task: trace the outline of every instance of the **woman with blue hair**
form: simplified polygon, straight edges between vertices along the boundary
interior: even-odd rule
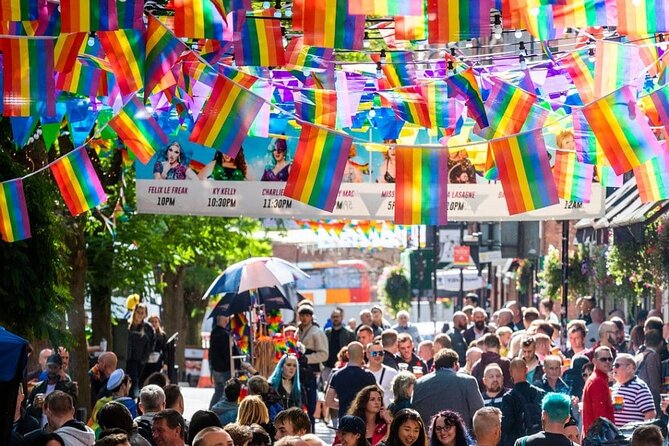
[[[168,145],[164,151],[159,154],[153,168],[154,179],[183,180],[188,179],[193,180],[198,179],[197,175],[193,170],[188,167],[190,158],[179,142],[175,141]]]
[[[269,380],[270,385],[278,392],[281,397],[281,401],[285,409],[293,407],[301,408],[303,399],[302,396],[302,390],[300,385],[298,361],[296,356],[288,354],[282,357],[277,364]]]

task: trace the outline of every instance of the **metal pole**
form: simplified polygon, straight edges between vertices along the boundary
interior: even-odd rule
[[[437,271],[439,260],[439,226],[434,224],[433,229],[433,282],[433,303],[431,306],[431,311],[430,318],[433,322],[435,319],[436,306],[438,290],[437,277]]]
[[[562,331],[561,338],[561,344],[564,348],[567,344],[567,319],[568,297],[568,267],[569,221],[565,220],[562,223],[562,295],[561,318]]]
[[[460,287],[458,299],[458,304],[456,310],[461,311],[463,307],[464,301],[464,282],[463,267],[460,267]],[[460,245],[462,246],[464,243],[464,237],[465,223],[460,221]]]

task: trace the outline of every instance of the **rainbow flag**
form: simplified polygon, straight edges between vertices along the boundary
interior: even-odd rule
[[[341,49],[362,50],[364,37],[365,15],[349,15],[348,10],[349,0],[321,0],[317,2],[308,2],[309,5],[294,3],[293,7],[294,21],[296,10],[302,18],[302,26],[304,34],[304,43],[312,46]]]
[[[298,143],[296,153],[284,191],[284,195],[317,208],[330,212],[334,209],[336,199],[342,180],[352,141],[350,137],[313,126],[302,122],[302,129]]]
[[[575,86],[583,103],[587,103],[591,102],[596,98],[595,93],[595,82],[594,77],[595,63],[590,61],[587,53],[577,52],[573,52],[558,61],[567,71]]]
[[[591,127],[605,154],[616,174],[621,174],[629,171],[646,161],[660,154],[662,149],[653,132],[646,121],[645,116],[636,104],[636,98],[630,87],[626,86],[584,107],[582,111]]]
[[[334,57],[334,51],[330,48],[323,48],[315,47],[303,44],[303,37],[294,37],[289,43],[286,48],[288,59],[285,65],[287,70],[296,70],[303,71],[305,68],[311,70],[326,69],[332,61]]]
[[[580,109],[572,109],[573,129],[573,133],[575,144],[576,155],[579,162],[596,165],[607,165],[608,163],[601,146],[591,128]]]
[[[246,18],[239,32],[235,34],[234,46],[235,60],[235,65],[240,66],[248,65],[255,66],[281,66],[285,65],[285,55],[282,40],[281,24],[279,19],[273,18],[275,10],[271,8],[257,12],[251,13],[246,13]]]
[[[111,31],[119,29],[116,0],[61,0],[60,4],[61,28],[61,33],[85,32],[96,31]]]
[[[54,66],[55,71],[63,73],[69,72],[73,68],[79,54],[84,47],[84,44],[88,37],[87,33],[72,33],[68,34],[62,34],[58,36],[54,49],[54,55],[55,59]]]
[[[76,216],[106,201],[107,197],[105,193],[95,170],[84,147],[74,150],[51,164],[50,168],[63,198],[71,214]]]
[[[395,38],[398,40],[427,40],[427,30],[428,26],[426,13],[419,16],[394,16],[395,28]]]
[[[669,129],[669,84],[668,84],[652,92],[648,96],[653,105],[654,110],[657,114],[658,119],[661,124],[665,126],[666,129]]]
[[[0,21],[5,22],[16,22],[37,20],[39,15],[39,8],[40,0],[3,0],[0,4]]]
[[[633,169],[634,175],[636,180],[640,198],[642,203],[646,203],[669,199],[669,156],[666,151],[664,153],[641,164]]]
[[[578,162],[575,152],[556,152],[555,164],[553,168],[553,173],[557,189],[558,197],[565,200],[581,202],[586,203],[590,202],[591,193],[594,170],[594,165],[590,164],[586,164]]]
[[[161,22],[151,15],[149,15],[146,36],[146,57],[144,65],[144,98],[153,93],[155,87],[160,86],[163,78],[172,68],[179,58],[182,53],[188,49],[186,45],[180,40],[175,37]]]
[[[622,186],[624,182],[624,174],[617,175],[611,167],[602,165],[597,165],[596,168],[598,175],[600,184],[604,187],[613,187],[617,188]]]
[[[550,5],[542,4],[542,0],[515,0],[520,14],[520,20],[523,25],[519,28],[525,28],[529,34],[543,41],[558,38],[559,36],[554,24],[553,11]]]
[[[66,73],[57,73],[55,86],[57,90],[91,97],[106,96],[109,94],[109,85],[106,71],[82,64],[80,61],[77,61],[73,69]]]
[[[468,115],[474,119],[481,129],[488,127],[489,123],[488,119],[479,88],[474,72],[472,68],[468,68],[463,71],[447,78],[446,82],[449,88],[449,97],[455,97],[464,100],[467,107]]]
[[[556,28],[566,28],[570,27],[581,28],[585,28],[593,26],[617,26],[617,21],[612,19],[616,17],[615,11],[616,9],[616,0],[564,0],[555,3],[552,7],[554,23]]]
[[[23,180],[17,179],[0,183],[0,235],[5,242],[12,242],[26,239],[31,237],[30,223],[23,188]]]
[[[430,116],[427,104],[423,98],[413,87],[384,92],[379,93],[382,97],[389,101],[398,119],[427,128],[432,128]]]
[[[384,61],[379,53],[375,53],[371,54],[372,60],[377,63],[381,63],[382,70],[389,82],[391,88],[414,85],[416,82],[416,71],[412,52],[408,51],[391,51],[385,53],[385,59]]]
[[[396,166],[395,205],[394,223],[409,225],[419,224],[436,225],[443,225],[447,223],[447,195],[448,173],[448,149],[432,149],[405,147],[396,147]]]
[[[226,17],[222,4],[215,0],[174,0],[174,34],[178,37],[183,37],[195,39],[211,38],[219,40],[223,40],[224,31],[228,25],[226,25]]]
[[[495,163],[503,189],[510,216],[549,206],[559,203],[557,191],[541,130],[538,130],[490,142],[494,155]]]
[[[143,18],[144,0],[116,0],[117,7],[118,25],[120,29],[133,29],[142,30],[144,26]]]
[[[0,38],[0,49],[3,54],[2,86],[3,94],[3,108],[2,115],[7,116],[26,116],[37,115],[45,117],[53,117],[56,113],[55,86],[53,73],[54,61],[54,41],[48,39],[44,40],[11,38]]]
[[[486,36],[490,36],[492,30],[490,16],[490,11],[494,6],[494,0],[428,0],[427,5],[428,27],[428,43],[445,43],[464,40]]]
[[[494,85],[486,101],[485,106],[490,125],[488,130],[485,134],[486,139],[491,139],[514,134],[520,132],[527,119],[533,105],[536,102],[537,96],[498,79],[494,79]]]
[[[617,30],[620,35],[641,36],[652,35],[669,31],[669,6],[665,0],[617,0],[616,2],[618,21],[617,26]]]
[[[521,129],[521,132],[533,130],[543,128],[549,117],[551,113],[550,104],[544,104],[534,103],[530,108],[525,121]]]
[[[433,128],[445,128],[447,134],[452,134],[456,127],[457,122],[461,116],[463,111],[463,105],[455,99],[448,97],[448,86],[443,80],[437,80],[421,86],[422,95],[427,102],[431,124]]]
[[[602,40],[597,40],[595,48],[596,60],[595,60],[594,83],[594,90],[595,98],[599,98],[604,96],[625,85],[631,84],[644,67],[639,56],[639,48],[634,45],[627,45],[615,42]]]
[[[169,141],[167,136],[153,116],[149,114],[142,101],[134,95],[123,107],[120,112],[109,121],[109,125],[118,135],[139,161],[143,164],[147,164],[155,152],[156,147],[161,148],[166,147]]]
[[[308,122],[325,126],[333,129],[336,127],[337,115],[337,92],[334,90],[305,90],[300,91],[295,97],[295,105],[296,113],[300,119]]]
[[[348,7],[348,13],[352,15],[371,15],[394,16],[418,16],[423,14],[421,1],[409,0],[404,1],[390,0],[349,0]]]
[[[212,92],[196,122],[190,137],[190,141],[216,149],[233,158],[236,156],[256,116],[265,102],[261,98],[249,92],[224,76],[218,76],[212,88]]]
[[[122,95],[126,95],[135,93],[143,87],[144,81],[144,77],[145,45],[143,32],[132,29],[126,29],[122,30],[97,33],[104,51],[109,61]]]

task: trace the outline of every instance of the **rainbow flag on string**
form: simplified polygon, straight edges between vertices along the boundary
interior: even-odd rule
[[[234,46],[235,58],[235,65],[240,66],[248,65],[255,66],[285,66],[285,55],[282,40],[281,24],[279,19],[273,18],[275,10],[270,8],[258,12],[246,13],[246,18],[239,32],[235,32]]]
[[[87,153],[84,147],[74,150],[51,164],[50,168],[63,198],[71,214],[76,216],[106,201],[107,197],[104,191]]]
[[[468,115],[474,119],[481,129],[488,127],[489,123],[485,108],[482,99],[480,91],[474,72],[472,68],[468,68],[463,71],[447,78],[446,82],[449,88],[449,97],[456,97],[464,100],[467,107]]]
[[[116,0],[61,0],[60,4],[61,28],[61,33],[99,31],[111,31],[119,29]]]
[[[174,20],[173,25],[174,34],[178,37],[183,37],[195,39],[212,38],[220,40],[226,40],[222,37],[227,26],[225,11],[222,4],[215,0],[174,0]]]
[[[596,170],[598,174],[600,184],[604,187],[613,187],[617,188],[622,186],[624,182],[624,174],[617,175],[611,167],[602,165],[597,165]]]
[[[592,190],[592,183],[594,171],[594,165],[590,164],[579,163],[574,152],[563,152],[556,152],[555,164],[553,168],[553,173],[557,189],[558,197],[565,200],[589,203]]]
[[[349,0],[348,5],[348,13],[354,15],[371,15],[394,16],[418,16],[423,13],[421,5],[421,1],[409,0],[404,1],[392,0]]]
[[[120,112],[109,121],[109,125],[118,135],[125,144],[142,164],[147,164],[155,152],[156,147],[160,148],[165,147],[168,143],[168,138],[154,117],[148,113],[147,109],[139,98],[135,96],[123,106]]]
[[[660,154],[662,149],[646,120],[644,115],[636,104],[636,98],[630,87],[626,86],[586,106],[582,110],[611,166],[617,174],[628,172],[642,163]]]
[[[428,43],[445,43],[481,37],[490,35],[492,30],[490,16],[490,11],[494,6],[494,0],[427,0],[428,31]]]
[[[409,51],[391,51],[385,53],[385,61],[378,52],[370,55],[374,62],[380,63],[384,74],[388,80],[391,88],[395,88],[403,86],[410,86],[416,84],[416,73],[413,56],[413,53]]]
[[[109,61],[122,95],[133,94],[142,88],[144,84],[144,66],[146,45],[145,45],[143,32],[132,29],[126,29],[122,30],[102,32],[98,33],[99,38],[103,49]]]
[[[537,96],[498,79],[494,79],[494,85],[486,101],[485,106],[490,125],[488,130],[485,134],[486,139],[491,139],[514,134],[520,132],[527,119],[532,107],[537,100]]]
[[[42,40],[11,38],[0,38],[0,49],[3,54],[2,86],[3,116],[29,116],[34,115],[53,117],[56,113],[55,86],[53,73],[54,61],[54,41],[49,39]]]
[[[63,73],[69,72],[73,68],[79,54],[84,47],[84,44],[88,37],[87,33],[71,33],[69,34],[62,34],[58,36],[54,49],[54,70]]]
[[[40,0],[3,0],[0,4],[0,21],[5,22],[11,22],[30,21],[38,19]]]
[[[618,22],[617,23],[617,30],[620,35],[641,36],[652,35],[669,31],[669,6],[665,0],[616,0]]]
[[[608,94],[621,87],[632,83],[634,79],[641,71],[644,67],[639,56],[639,48],[634,45],[627,45],[615,42],[602,40],[597,40],[595,47],[595,51],[596,57],[594,75],[594,90],[595,98],[599,98]]]
[[[573,134],[574,138],[576,155],[579,162],[596,165],[607,165],[608,161],[602,150],[601,144],[597,140],[591,128],[580,109],[572,109],[573,129]]]
[[[559,36],[554,24],[553,15],[553,10],[550,5],[546,5],[540,0],[514,0],[520,16],[520,20],[522,24],[521,28],[525,28],[529,34],[543,41],[555,39]]]
[[[642,203],[646,203],[669,199],[669,156],[666,152],[641,164],[633,169],[634,175],[636,180],[640,198]]]
[[[572,80],[576,88],[583,103],[587,103],[591,102],[596,98],[595,93],[595,84],[594,75],[595,65],[594,61],[590,61],[587,53],[575,52],[567,55],[559,61],[560,65],[564,66]]]
[[[594,26],[617,26],[616,20],[609,20],[609,17],[613,18],[617,16],[612,14],[616,11],[616,0],[570,0],[568,1],[558,1],[552,6],[554,23],[556,28],[566,28],[570,27],[583,28]]]
[[[506,200],[509,214],[513,215],[557,204],[559,200],[556,187],[541,130],[538,130],[490,142],[494,155],[495,162]]]
[[[448,173],[448,148],[433,149],[404,147],[396,147],[396,166],[395,205],[394,224],[412,225],[417,224],[442,225],[447,223],[447,195]]]
[[[0,235],[5,242],[12,242],[26,239],[31,237],[30,223],[23,188],[23,180],[17,179],[0,183]]]
[[[668,84],[652,92],[648,96],[653,105],[654,110],[657,114],[658,119],[661,124],[665,126],[666,129],[669,129],[669,84]]]
[[[295,25],[295,10],[301,18],[304,35],[304,43],[312,46],[341,49],[362,50],[363,46],[365,19],[365,15],[352,15],[348,13],[348,6],[349,0],[322,0],[315,2],[293,3],[293,17]]]
[[[117,0],[117,7],[118,25],[120,29],[135,29],[142,30],[144,27],[143,16],[144,0]]]
[[[287,70],[295,70],[304,71],[305,68],[311,70],[323,70],[327,68],[334,58],[334,52],[332,48],[323,48],[315,47],[303,44],[303,38],[301,37],[294,37],[289,43],[286,48],[286,52],[288,56],[285,66]]]
[[[325,130],[303,122],[295,156],[283,195],[332,213],[334,208],[352,143],[352,139],[346,135]]]
[[[460,102],[453,98],[448,98],[448,86],[444,81],[439,80],[421,85],[421,89],[422,95],[427,102],[431,124],[433,128],[445,128],[447,134],[451,134],[455,131],[456,125],[462,114],[463,110],[463,106]]]
[[[109,83],[107,73],[100,69],[85,65],[77,61],[73,69],[66,73],[57,73],[56,80],[56,89],[62,91],[92,97],[108,96],[109,92]]]
[[[551,113],[550,104],[544,104],[534,103],[530,108],[525,121],[520,132],[533,130],[543,128]]]
[[[325,126],[331,128],[335,128],[337,119],[337,92],[334,90],[306,90],[301,90],[295,96],[295,104],[296,114],[303,120],[308,122]]]
[[[382,97],[389,101],[398,119],[427,128],[432,128],[427,104],[421,95],[413,87],[384,92],[379,93]]]
[[[146,33],[146,57],[144,65],[145,70],[144,75],[144,99],[153,92],[155,87],[160,86],[163,78],[172,68],[179,58],[182,53],[188,49],[184,43],[173,35],[171,31],[164,26],[154,16],[148,15],[148,25]]]
[[[224,76],[233,81],[239,84],[243,87],[249,89],[254,85],[259,78],[250,74],[249,74],[237,69],[223,65],[219,66],[219,70]]]
[[[190,141],[223,151],[224,154],[234,158],[237,154],[247,133],[264,102],[261,98],[249,92],[224,76],[218,76],[212,88],[212,92],[196,122],[190,137]]]

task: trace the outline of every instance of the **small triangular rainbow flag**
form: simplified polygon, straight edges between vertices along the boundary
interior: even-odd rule
[[[95,170],[84,147],[74,150],[53,163],[50,168],[63,198],[71,214],[76,216],[93,208],[106,201],[107,197],[105,193]]]

